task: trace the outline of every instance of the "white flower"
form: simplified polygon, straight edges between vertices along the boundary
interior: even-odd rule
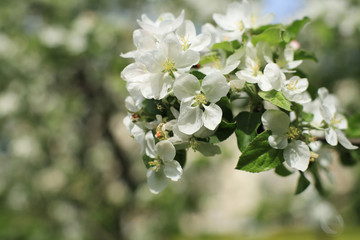
[[[282,91],[284,95],[288,100],[302,104],[307,103],[311,101],[311,99],[310,95],[306,92],[308,85],[308,80],[305,78],[301,78],[297,76],[292,76],[289,80],[285,81],[282,87]]]
[[[293,45],[291,43],[287,45],[286,46],[283,52],[279,54],[280,56],[276,59],[276,63],[281,69],[284,73],[292,73],[296,71],[292,70],[293,69],[294,69],[300,65],[303,61],[301,60],[294,60],[294,48],[290,45]],[[269,45],[264,45],[264,55],[265,53],[264,59],[269,63],[274,63],[272,59],[272,54],[271,49]]]
[[[158,142],[155,146],[155,142],[152,137],[151,146],[152,146],[151,150],[147,155],[154,160],[147,163],[151,166],[147,171],[147,181],[151,192],[156,194],[162,191],[166,187],[168,183],[168,179],[173,181],[177,181],[181,178],[182,174],[182,168],[178,161],[174,160],[176,153],[175,148],[172,143],[166,140]]]
[[[305,171],[308,167],[309,162],[310,158],[310,151],[308,146],[302,141],[293,139],[289,144],[288,141],[288,133],[295,135],[300,134],[296,128],[290,128],[290,119],[288,115],[283,112],[279,110],[266,110],[262,116],[262,121],[265,130],[270,130],[272,134],[268,139],[270,146],[276,149],[284,149],[283,154],[286,163],[292,168],[297,169],[301,171]]]
[[[245,61],[245,68],[237,72],[236,71],[236,76],[240,79],[242,79],[250,83],[257,83],[260,81],[261,77],[263,74],[261,70],[261,63],[258,49],[260,45],[259,43],[256,48],[250,43],[249,42],[246,46],[246,51],[245,49],[246,54]]]
[[[263,72],[258,83],[259,88],[263,91],[269,91],[274,89],[278,91],[280,91],[282,86],[286,79],[286,78],[284,74],[280,69],[278,65],[273,63],[268,63],[265,67]]]
[[[229,92],[229,86],[225,77],[219,73],[213,73],[206,76],[202,81],[201,86],[199,81],[195,76],[188,74],[183,75],[175,81],[174,88],[174,93],[177,98],[181,100],[180,113],[178,121],[178,126],[180,131],[186,134],[191,135],[198,131],[203,126],[210,130],[214,130],[221,121],[222,115],[222,110],[218,105],[214,104]]]
[[[147,51],[155,50],[157,45],[157,42],[153,36],[149,33],[143,30],[139,29],[138,29],[133,32],[133,40],[135,47],[136,45],[136,50],[128,52],[124,54],[121,54],[121,57],[126,58],[136,58],[140,56],[142,54]]]
[[[251,6],[248,2],[244,0],[242,3],[234,2],[229,5],[227,9],[226,15],[217,14],[217,13],[213,14],[213,19],[220,27],[228,32],[226,35],[229,41],[234,40],[241,40],[241,38],[246,29],[256,28],[262,25],[268,24],[273,20],[273,15],[269,14],[262,17],[256,16]]]
[[[198,35],[196,34],[196,30],[194,25],[192,21],[188,20],[185,20],[181,26],[176,30],[176,34],[178,38],[182,45],[183,50],[191,49],[198,52],[202,51],[207,47],[208,47],[211,42],[211,37],[210,33],[202,33]]]
[[[242,50],[237,50],[239,51],[235,51],[232,55],[230,55],[227,59],[225,55],[215,56],[214,55],[214,60],[209,64],[204,65],[199,71],[205,74],[206,75],[208,75],[212,73],[219,72],[225,75],[229,74],[238,67],[240,63],[240,59],[243,55],[244,54]]]
[[[215,28],[212,24],[208,23],[207,23],[203,25],[201,29],[202,33],[205,33],[210,34],[211,38],[211,40],[209,46],[210,47],[216,43],[218,43],[224,40],[223,38],[222,31],[221,29],[217,28]]]
[[[138,24],[146,31],[153,35],[157,38],[159,39],[164,35],[171,32],[175,31],[183,22],[185,13],[183,9],[181,13],[176,19],[173,14],[169,13],[165,13],[160,15],[158,19],[154,22],[147,17],[148,16],[144,14],[141,16],[141,20],[138,20]]]
[[[122,78],[127,81],[127,88],[131,95],[134,96],[141,94],[144,98],[151,99],[151,98],[158,99],[164,98],[172,88],[173,81],[176,72],[184,72],[188,70],[199,61],[199,53],[190,49],[183,51],[180,43],[174,34],[169,34],[160,42],[158,50],[149,51],[138,57],[136,62],[127,66],[122,72]]]
[[[325,139],[330,145],[335,146],[339,143],[344,147],[350,150],[357,149],[358,147],[353,145],[346,137],[341,130],[345,130],[348,126],[346,118],[341,114],[337,112],[338,99],[334,95],[330,94],[327,89],[323,87],[318,89],[318,93],[320,102],[320,112],[324,122],[327,124],[327,128],[325,130]]]

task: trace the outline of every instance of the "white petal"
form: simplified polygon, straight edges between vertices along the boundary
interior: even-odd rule
[[[133,63],[131,64],[130,64],[126,67],[125,67],[121,73],[121,77],[126,81],[141,81],[148,73],[144,65],[139,63]]]
[[[283,149],[287,147],[288,143],[287,136],[285,135],[270,135],[268,139],[269,143],[272,148],[279,149]]]
[[[266,76],[262,75],[260,78],[259,82],[258,80],[258,85],[261,90],[267,92],[265,91],[269,91],[273,89],[274,89],[269,80]]]
[[[202,116],[203,114],[202,110],[198,107],[193,107],[190,106],[186,107],[182,107],[180,111],[180,115],[178,121],[178,126],[180,131],[186,134],[191,135],[200,129],[203,124]]]
[[[330,127],[326,129],[325,130],[325,138],[328,143],[333,146],[336,146],[338,143],[338,138],[336,133],[334,129]]]
[[[176,34],[181,37],[184,37],[186,41],[187,40],[190,40],[196,37],[196,30],[194,25],[192,21],[188,20],[185,20],[179,28],[177,29]]]
[[[338,137],[338,139],[341,145],[345,148],[351,150],[358,149],[358,147],[353,145],[346,137],[342,131],[337,129],[338,130],[335,130]]]
[[[153,135],[151,131],[148,131],[145,136],[145,149],[146,155],[152,158],[155,158],[157,154],[156,155],[155,144],[155,140]]]
[[[249,69],[244,69],[246,70],[241,70],[237,72],[236,71],[236,75],[239,79],[243,80],[242,79],[246,81],[246,82],[253,83],[257,83],[261,81],[261,75],[256,75],[254,76],[253,72],[248,70]],[[271,86],[270,87],[271,89]]]
[[[227,82],[225,77],[220,73],[213,73],[208,75],[203,79],[201,89],[204,94],[206,98],[209,102],[215,103],[228,93],[229,89],[229,86]]]
[[[191,43],[190,48],[191,49],[195,51],[201,51],[203,50],[210,45],[211,41],[211,35],[208,33],[202,33],[204,34],[200,34],[195,38],[193,39]]]
[[[191,49],[189,49],[185,51],[178,55],[174,56],[175,63],[175,67],[178,69],[186,68],[190,68],[198,63],[200,59],[200,55],[199,52],[197,52]]]
[[[297,169],[304,172],[308,167],[310,158],[310,151],[308,146],[303,142],[299,140],[295,140],[297,141],[292,141],[284,150],[283,155],[286,162],[290,167]]]
[[[336,122],[332,125],[339,129],[346,129],[348,128],[348,124],[346,118],[342,114],[336,113],[334,117],[334,122]]]
[[[323,100],[329,95],[329,94],[328,90],[324,87],[322,87],[318,89],[318,95],[322,101]]]
[[[182,174],[182,170],[183,171],[179,162],[178,162],[174,160],[166,162],[165,163],[164,172],[167,178],[169,178],[173,181],[177,181],[181,178]]]
[[[163,66],[162,66],[165,61],[167,56],[163,49],[158,50],[148,51],[142,54],[137,58],[137,62],[141,63],[145,66],[145,70],[146,70],[152,73],[159,73],[163,70]]]
[[[283,82],[286,78],[284,74],[281,71],[278,65],[273,63],[269,63],[265,66],[264,70],[264,74],[262,78],[260,83],[258,83],[260,88],[264,91],[270,91],[268,90],[264,90],[269,88],[268,85],[271,85],[271,89],[274,89],[278,91],[280,90]]]
[[[213,103],[212,103],[208,106],[206,106],[204,105],[205,110],[202,117],[203,118],[204,126],[207,128],[211,130],[213,130],[220,124],[222,117],[222,112],[221,108],[217,105]]]
[[[149,73],[147,76],[146,80],[143,81],[141,89],[140,89],[143,96],[148,99],[154,98],[155,99],[161,99],[165,97],[171,88],[173,81],[172,77],[166,74],[160,73]]]
[[[175,96],[180,100],[194,96],[196,96],[198,91],[200,91],[200,83],[199,81],[194,75],[190,74],[184,74],[175,80],[175,82],[173,88]]]
[[[134,44],[138,50],[144,51],[147,50],[153,50],[156,48],[156,44],[154,39],[150,34],[143,30],[139,29],[138,29],[133,32],[133,38]]]
[[[176,152],[175,148],[172,143],[166,140],[162,141],[161,141],[156,144],[155,149],[157,154],[161,159],[165,161],[169,161],[173,160],[176,154]]]
[[[166,177],[163,172],[161,170],[157,172],[154,170],[152,170],[151,168],[147,170],[147,181],[149,188],[152,193],[157,194],[164,190],[166,187],[168,183],[168,181]]]
[[[292,61],[287,63],[286,66],[288,69],[293,69],[297,67],[302,64],[303,61],[301,60],[295,60],[297,61]]]
[[[221,71],[222,74],[226,75],[228,74],[237,68],[240,63],[240,61],[238,60],[233,62],[232,62],[226,65]]]
[[[225,30],[230,31],[236,30],[236,25],[231,21],[229,21],[229,20],[226,16],[215,13],[214,15],[213,13],[213,18],[217,25]]]
[[[294,59],[294,49],[289,45],[287,45],[284,50],[284,57],[287,62],[292,62]]]
[[[269,110],[265,111],[261,118],[262,122],[264,126],[265,130],[271,130],[273,135],[284,135],[289,130],[290,120],[289,116],[285,113],[279,110]]]
[[[330,124],[331,120],[333,116],[333,115],[327,106],[326,106],[322,104],[320,106],[320,112],[325,122],[328,122],[326,123]]]

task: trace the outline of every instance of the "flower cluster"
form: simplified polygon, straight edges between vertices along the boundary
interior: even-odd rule
[[[169,179],[175,181],[180,180],[186,158],[186,151],[190,148],[207,156],[220,153],[220,148],[215,144],[226,139],[235,132],[241,152],[237,169],[253,172],[260,172],[286,165],[291,168],[305,172],[311,164],[316,164],[318,145],[317,137],[325,136],[326,141],[334,147],[338,143],[348,149],[356,149],[341,131],[347,128],[346,118],[337,111],[337,99],[324,88],[319,89],[317,98],[313,101],[307,90],[309,83],[307,78],[297,69],[304,59],[317,59],[311,53],[300,49],[300,45],[295,39],[302,26],[307,22],[308,18],[298,20],[287,26],[279,25],[270,25],[273,15],[257,16],[248,1],[230,3],[225,15],[212,14],[217,27],[208,23],[203,26],[198,34],[193,22],[184,19],[184,11],[177,17],[170,13],[163,14],[154,22],[144,14],[138,22],[141,28],[134,31],[133,38],[136,50],[121,55],[135,60],[120,73],[130,94],[125,102],[129,114],[123,121],[133,137],[141,146],[141,153],[148,170],[147,174],[149,189],[154,193],[158,193],[166,187]],[[237,109],[238,115],[232,116],[239,99],[245,99],[246,104]]]

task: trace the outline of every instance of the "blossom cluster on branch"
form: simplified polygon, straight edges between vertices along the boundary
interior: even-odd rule
[[[141,153],[147,169],[148,184],[152,193],[160,193],[167,185],[169,180],[176,181],[181,178],[186,158],[186,152],[190,147],[208,157],[220,153],[220,149],[216,144],[226,139],[235,132],[241,153],[236,169],[252,172],[261,172],[276,168],[275,172],[284,176],[291,174],[291,170],[299,170],[300,176],[297,193],[303,191],[310,183],[304,173],[309,171],[316,177],[321,167],[328,166],[321,163],[319,153],[322,143],[316,138],[325,136],[326,142],[332,146],[339,144],[348,149],[356,149],[342,132],[347,128],[346,118],[338,111],[339,105],[335,96],[328,93],[327,88],[319,88],[317,97],[313,99],[307,91],[309,82],[304,73],[298,69],[304,60],[318,60],[311,52],[300,49],[300,44],[295,40],[299,31],[310,19],[295,20],[291,25],[270,24],[273,18],[272,14],[257,16],[248,1],[242,3],[234,2],[228,6],[226,14],[213,14],[213,18],[217,26],[207,23],[201,27],[201,32],[197,33],[194,22],[184,19],[184,10],[177,17],[170,13],[163,13],[154,22],[144,14],[138,22],[141,28],[134,31],[133,39],[136,50],[120,55],[125,58],[133,58],[134,62],[127,66],[121,73],[130,95],[126,98],[125,103],[129,114],[123,121],[136,142],[141,143]]]

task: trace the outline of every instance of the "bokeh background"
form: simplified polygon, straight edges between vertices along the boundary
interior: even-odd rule
[[[360,184],[359,151],[351,153],[330,150],[326,153],[334,159],[330,167],[334,177],[324,176],[325,182],[331,193],[326,199],[318,195],[312,186],[299,196],[294,196],[297,176],[282,178],[272,172],[249,174],[234,169],[239,155],[234,137],[221,144],[223,154],[208,159],[196,153],[188,153],[188,160],[183,177],[178,183],[171,183],[165,191],[158,195],[150,194],[146,184],[146,170],[139,155],[140,148],[132,139],[121,122],[126,113],[124,102],[127,93],[119,72],[132,60],[120,58],[120,54],[134,49],[132,42],[132,32],[139,27],[136,22],[144,12],[153,19],[164,12],[171,12],[177,15],[185,8],[187,19],[191,19],[199,29],[206,22],[213,23],[212,12],[225,13],[228,1],[184,0],[22,0],[1,0],[0,5],[0,239],[63,240],[104,240],[127,239],[133,240],[192,239],[360,239]],[[309,76],[310,92],[315,93],[317,88],[324,86],[339,97],[354,128],[348,134],[353,138],[360,138],[360,3],[356,0],[264,0],[256,1],[264,12],[276,13],[275,22],[287,23],[307,15],[313,20],[301,31],[299,40],[303,48],[316,52],[319,62],[305,62],[301,68]]]

